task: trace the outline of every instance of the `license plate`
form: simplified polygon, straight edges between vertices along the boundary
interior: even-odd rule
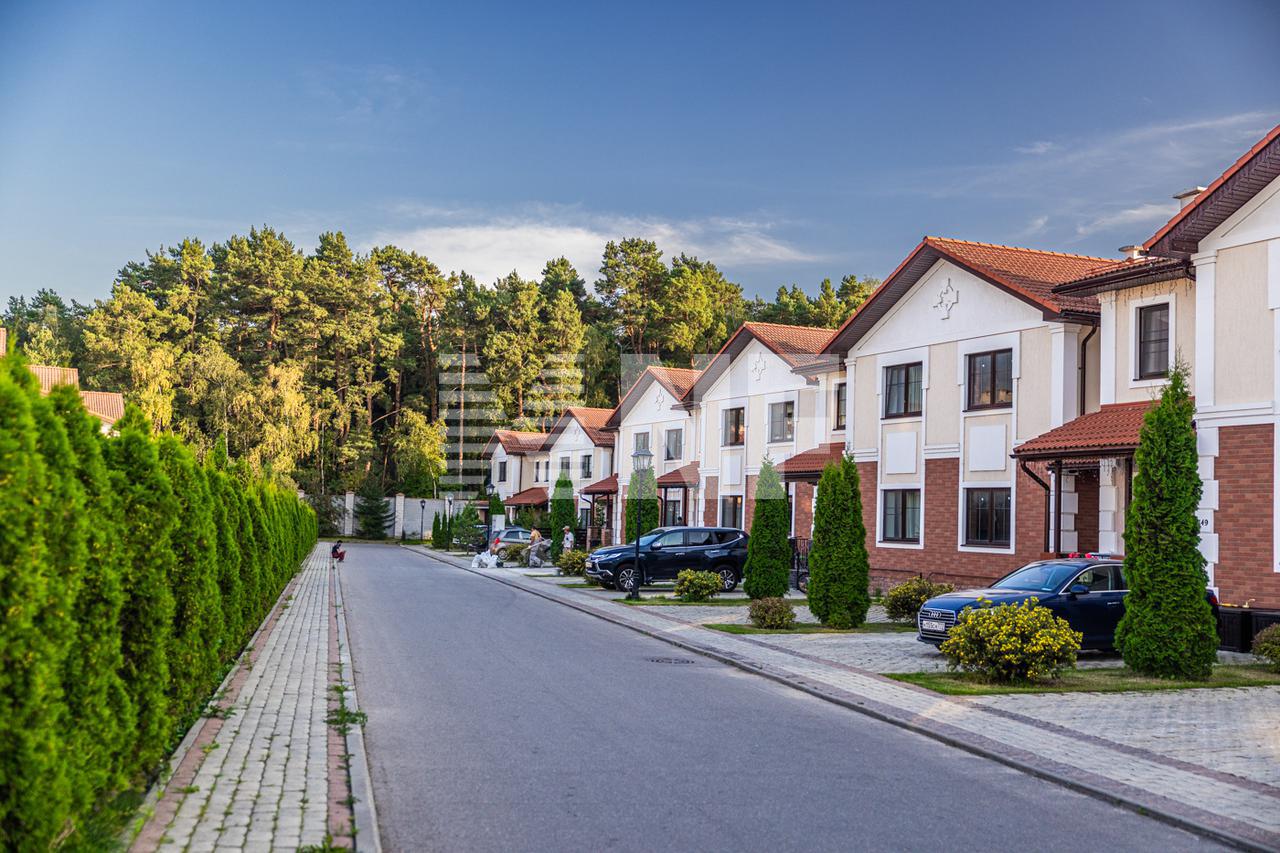
[[[946,626],[944,622],[933,620],[921,620],[921,630],[937,632],[946,632]]]

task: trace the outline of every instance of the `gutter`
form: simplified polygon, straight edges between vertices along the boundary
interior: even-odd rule
[[[1079,396],[1077,416],[1085,414],[1086,395],[1087,365],[1087,346],[1089,342],[1096,334],[1099,326],[1093,325],[1090,331],[1080,343],[1080,352],[1078,362],[1078,392]]]
[[[1049,553],[1050,539],[1050,517],[1051,489],[1049,485],[1030,469],[1026,460],[1019,460],[1019,467],[1023,472],[1044,489],[1046,497],[1044,516],[1044,544],[1043,553]]]

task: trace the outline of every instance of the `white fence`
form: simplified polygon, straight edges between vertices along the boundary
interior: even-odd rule
[[[385,531],[388,536],[399,539],[403,533],[406,538],[421,539],[432,530],[435,517],[446,513],[446,503],[443,499],[412,497],[398,494],[384,499],[384,504],[394,513]],[[354,492],[348,492],[344,495],[331,497],[338,516],[338,528],[342,536],[353,536],[358,534],[355,513],[357,497]]]

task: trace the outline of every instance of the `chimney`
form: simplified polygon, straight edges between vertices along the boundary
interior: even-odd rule
[[[1180,209],[1187,207],[1198,195],[1207,188],[1203,186],[1193,186],[1193,187],[1183,190],[1171,196],[1180,202]]]
[[[1145,253],[1142,246],[1138,245],[1127,245],[1119,249],[1120,252],[1124,253],[1127,259],[1136,259],[1142,257]]]

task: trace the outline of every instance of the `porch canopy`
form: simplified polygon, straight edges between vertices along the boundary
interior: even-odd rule
[[[696,488],[700,482],[699,473],[699,463],[694,461],[657,477],[656,484],[661,493],[662,517],[662,524],[668,526],[675,525],[680,519],[674,514],[677,510],[686,516],[683,520],[686,524],[689,511],[688,491],[692,488]],[[678,506],[668,497],[672,490],[680,490],[681,496]]]
[[[1097,411],[1083,415],[1015,447],[1012,453],[1023,471],[1044,489],[1048,499],[1045,509],[1044,551],[1048,553],[1062,540],[1062,472],[1098,468],[1101,459],[1132,459],[1137,448],[1145,414],[1152,405],[1151,400],[1138,402],[1104,405]],[[1054,486],[1049,484],[1030,467],[1037,464],[1053,473]]]
[[[582,490],[582,494],[586,496],[605,495],[613,495],[617,494],[618,488],[618,476],[616,473],[587,486]]]
[[[595,544],[605,545],[612,544],[612,529],[611,525],[614,503],[618,490],[618,475],[615,473],[587,486],[582,489],[581,496],[589,500],[590,508],[584,538],[587,551]],[[595,526],[597,498],[604,502],[604,525]]]
[[[777,465],[776,470],[785,482],[808,482],[817,483],[823,471],[828,464],[841,461],[844,451],[844,445],[841,441],[821,445],[792,456]]]
[[[545,507],[549,500],[547,489],[543,487],[533,487],[515,494],[503,501],[504,505],[510,507]]]

